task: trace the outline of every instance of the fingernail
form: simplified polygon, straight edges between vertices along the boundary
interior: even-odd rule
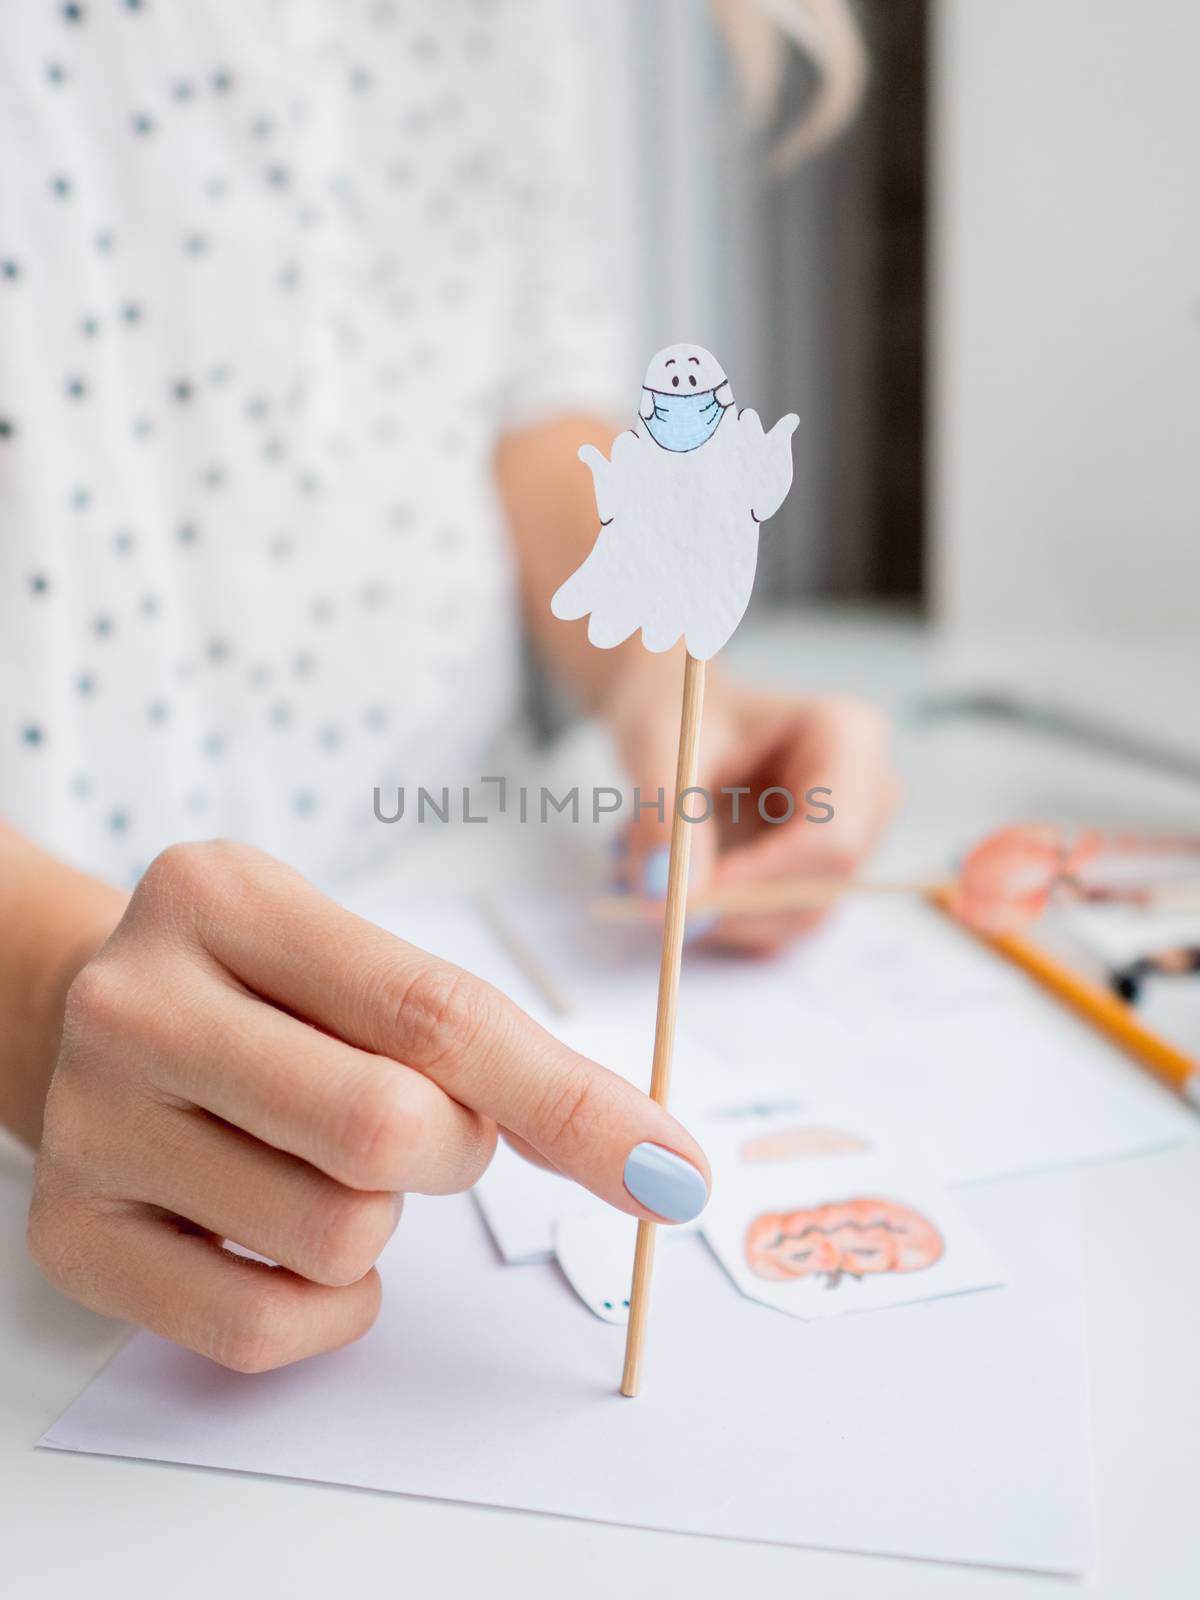
[[[624,1185],[634,1199],[646,1209],[673,1222],[686,1222],[699,1215],[708,1201],[708,1188],[702,1173],[688,1161],[666,1148],[650,1142],[642,1142],[629,1151],[624,1170]]]
[[[669,872],[669,846],[660,846],[645,857],[642,869],[642,891],[649,899],[664,899],[667,892]]]
[[[399,1192],[392,1195],[392,1199],[394,1219],[392,1229],[393,1234],[400,1221],[404,1206],[405,1195]]]
[[[669,847],[660,847],[645,858],[642,871],[642,884],[644,896],[651,899],[665,899],[669,874]],[[703,938],[715,928],[719,920],[717,911],[699,912],[688,919],[684,939],[685,945]],[[689,881],[693,874],[689,869]]]
[[[686,945],[702,939],[712,932],[720,920],[720,912],[713,910],[701,912],[689,918],[685,926],[684,943]]]

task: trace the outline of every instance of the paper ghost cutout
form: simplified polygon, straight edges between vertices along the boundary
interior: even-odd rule
[[[712,354],[696,345],[676,344],[657,352],[646,372],[638,424],[614,440],[610,461],[595,446],[583,445],[578,455],[592,472],[601,530],[591,554],[553,596],[550,609],[562,621],[589,616],[588,637],[593,646],[612,649],[641,628],[644,646],[654,653],[668,650],[682,635],[692,656],[705,661],[723,647],[746,612],[757,564],[759,526],[779,509],[792,483],[791,436],[800,420],[793,413],[781,418],[767,434],[754,410],[735,410],[729,379]]]

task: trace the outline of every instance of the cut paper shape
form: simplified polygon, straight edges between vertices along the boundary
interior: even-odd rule
[[[740,1159],[747,1163],[766,1163],[864,1152],[872,1148],[870,1141],[857,1134],[838,1128],[819,1126],[796,1126],[760,1134],[744,1141],[739,1150]]]
[[[886,1272],[904,1273],[925,1270],[943,1258],[945,1242],[935,1226],[921,1213],[896,1201],[872,1197],[838,1201],[791,1213],[762,1213],[750,1223],[745,1240],[745,1258],[750,1270],[763,1279],[786,1282],[801,1277],[822,1276],[828,1288],[836,1288],[845,1273],[855,1278]]]
[[[714,1164],[713,1200],[699,1222],[702,1234],[742,1294],[802,1320],[878,1310],[1002,1286],[1006,1276],[986,1243],[976,1234],[949,1193],[902,1169],[869,1155],[763,1166],[727,1160]]]
[[[646,372],[638,423],[614,440],[610,459],[588,444],[578,454],[592,472],[601,530],[591,554],[551,599],[552,614],[565,621],[589,615],[588,638],[597,648],[614,648],[641,628],[643,643],[652,653],[668,650],[683,636],[690,655],[702,662],[724,647],[748,606],[757,564],[759,525],[777,512],[792,482],[791,437],[800,419],[788,413],[766,434],[754,410],[736,411],[729,381],[717,360],[699,345],[675,344],[656,353]]]
[[[607,1208],[602,1212],[573,1213],[559,1218],[554,1233],[555,1257],[564,1275],[583,1303],[601,1320],[620,1325],[628,1323],[631,1285],[631,1269],[636,1229],[636,1220]]]

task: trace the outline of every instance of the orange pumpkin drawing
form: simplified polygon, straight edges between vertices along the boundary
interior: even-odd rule
[[[859,1279],[873,1274],[914,1272],[928,1268],[942,1258],[946,1246],[940,1233],[926,1217],[900,1202],[884,1198],[858,1197],[786,1213],[762,1213],[750,1223],[745,1239],[745,1256],[750,1269],[759,1277],[779,1282],[824,1275],[829,1289],[837,1286],[844,1275]]]

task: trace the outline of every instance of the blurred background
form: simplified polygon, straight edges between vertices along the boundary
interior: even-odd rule
[[[758,606],[813,599],[881,602],[931,618],[953,633],[1175,633],[1191,641],[1200,623],[1200,211],[1193,203],[1200,109],[1193,82],[1200,57],[1200,6],[1176,0],[855,0],[871,67],[862,111],[833,147],[778,179],[767,175],[763,141],[749,138],[710,8],[685,0],[572,0],[590,37],[619,248],[614,255],[642,321],[641,349],[684,337],[711,345],[764,414],[798,410],[796,489],[765,535]],[[793,50],[776,129],[804,110],[815,76]]]

